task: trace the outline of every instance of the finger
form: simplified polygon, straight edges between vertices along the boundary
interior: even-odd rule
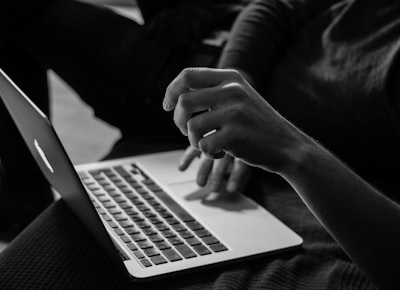
[[[216,159],[223,158],[224,154],[224,149],[228,149],[230,138],[225,126],[213,133],[207,135],[198,141],[199,146],[199,150],[210,159]]]
[[[200,115],[204,112],[208,112],[210,108],[218,107],[219,103],[223,102],[220,90],[216,87],[211,88],[206,88],[188,92],[180,95],[177,102],[174,112],[174,121],[177,127],[179,128],[183,135],[187,136],[187,125],[188,121],[192,118],[194,114]]]
[[[163,106],[164,110],[169,111],[173,110],[177,103],[178,99],[180,95],[187,92],[191,89],[197,89],[211,87],[216,86],[223,82],[230,76],[237,77],[238,74],[230,70],[215,69],[207,68],[187,68],[182,71],[170,84],[167,88],[165,96],[163,102]]]
[[[208,111],[194,117],[189,120],[187,124],[188,130],[188,138],[191,145],[192,146],[197,149],[199,148],[199,141],[203,138],[209,135],[214,133],[220,129],[220,125],[224,117],[223,111]]]
[[[241,161],[237,159],[235,159],[232,171],[229,177],[226,188],[228,192],[236,192],[243,189],[244,186],[248,180],[250,175],[250,167],[245,164]]]
[[[220,191],[221,187],[225,180],[225,178],[227,174],[229,166],[233,159],[230,155],[226,154],[224,158],[217,160],[215,160],[213,166],[211,174],[209,178],[210,180],[210,189],[215,192],[216,192]]]
[[[200,164],[197,175],[197,184],[202,187],[206,185],[207,183],[208,178],[211,171],[212,170],[213,160],[205,157],[206,156],[202,156],[200,163]]]
[[[182,156],[179,164],[178,169],[182,171],[186,170],[193,160],[201,155],[201,152],[191,146],[189,146],[185,151]]]

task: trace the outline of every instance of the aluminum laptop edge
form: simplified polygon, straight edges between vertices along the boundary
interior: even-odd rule
[[[210,192],[207,188],[200,188],[195,184],[198,160],[185,172],[181,172],[176,168],[183,151],[172,151],[79,165],[74,168],[52,126],[48,119],[36,106],[12,81],[4,72],[0,69],[0,96],[36,161],[51,185],[61,196],[73,212],[81,221],[115,263],[135,280],[145,281],[227,263],[298,248],[302,245],[303,239],[257,203],[242,194],[219,194]],[[81,180],[82,172],[95,172],[107,168],[119,167],[129,172],[133,163],[140,169],[140,178],[147,176],[155,181],[162,192],[168,194],[175,204],[182,208],[208,230],[226,249],[222,251],[213,252],[209,249],[212,254],[202,255],[198,254],[194,257],[182,258],[171,261],[161,255],[165,263],[155,264],[145,264],[138,258],[104,218],[98,212],[105,209],[101,203],[93,202],[96,198]],[[197,232],[188,230],[192,235]],[[178,220],[178,216],[173,216]]]

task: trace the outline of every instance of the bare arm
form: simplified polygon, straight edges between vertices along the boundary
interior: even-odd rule
[[[293,187],[311,211],[354,261],[376,285],[386,289],[399,284],[398,269],[400,269],[400,209],[399,205],[387,198],[358,176],[344,164],[329,152],[310,138],[304,137],[297,150],[293,151],[294,156],[293,163],[288,162],[286,168],[279,172]]]
[[[312,212],[349,255],[376,285],[385,288],[398,284],[400,278],[396,275],[400,265],[400,206],[387,198],[359,177],[338,159],[311,138],[302,132],[273,109],[236,71],[228,70],[196,69],[187,69],[173,81],[168,88],[164,102],[164,108],[168,110],[174,109],[174,120],[183,134],[187,135],[191,144],[212,158],[216,152],[223,151],[241,159],[245,163],[278,173],[290,183]],[[207,110],[209,111],[191,118],[193,112]],[[205,135],[214,129],[216,133]]]

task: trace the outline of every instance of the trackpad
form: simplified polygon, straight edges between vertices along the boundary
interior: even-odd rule
[[[204,188],[197,186],[195,182],[190,182],[188,183],[176,184],[168,186],[176,200],[190,210],[203,216],[206,215],[216,215],[229,213],[243,213],[256,210],[259,206],[255,202],[239,193],[232,193],[224,192],[220,193],[210,192],[207,186]]]

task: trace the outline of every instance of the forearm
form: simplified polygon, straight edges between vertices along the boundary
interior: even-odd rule
[[[399,279],[397,272],[400,267],[400,236],[399,232],[400,224],[400,209],[399,205],[390,200],[363,180],[328,151],[312,140],[305,138],[299,147],[298,154],[293,163],[280,174],[290,183],[311,211],[356,263],[376,285],[386,288],[391,285],[398,285]]]

